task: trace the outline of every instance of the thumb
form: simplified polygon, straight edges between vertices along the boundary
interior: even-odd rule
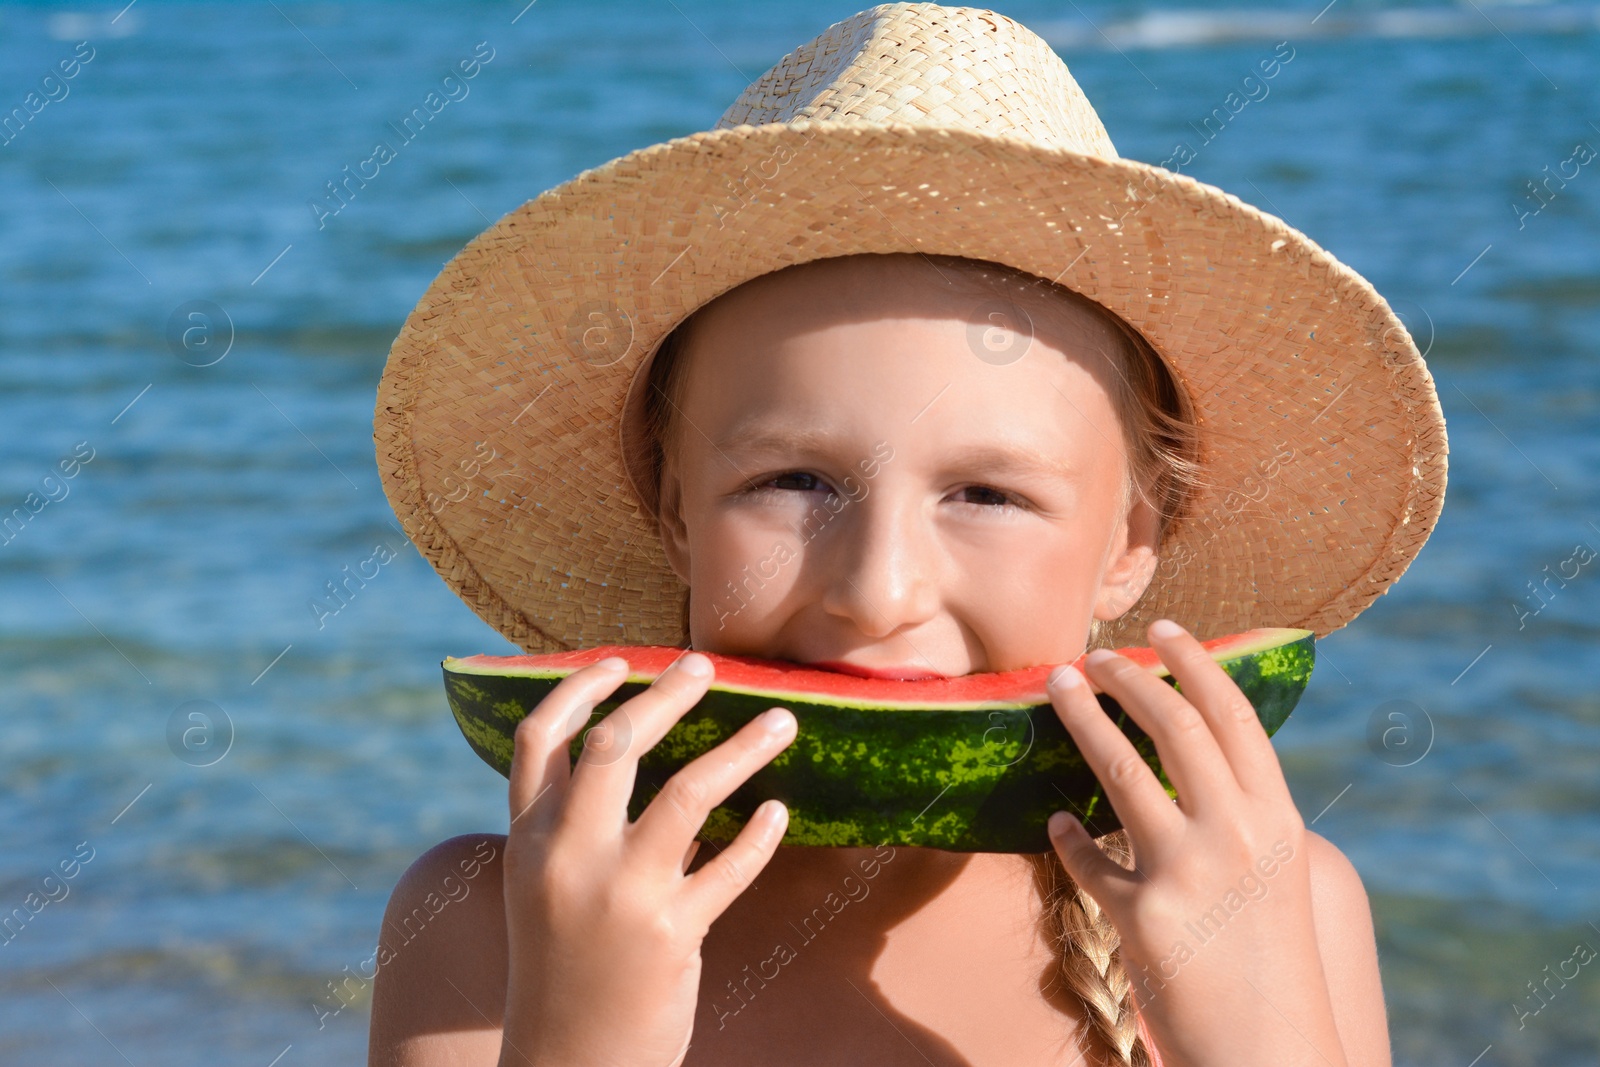
[[[1053,848],[1066,871],[1115,921],[1133,887],[1133,882],[1143,876],[1125,868],[1108,857],[1075,816],[1063,811],[1057,811],[1048,819],[1047,828]]]

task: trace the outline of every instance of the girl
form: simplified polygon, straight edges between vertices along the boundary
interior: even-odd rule
[[[794,716],[776,707],[675,776],[635,822],[625,812],[638,760],[708,688],[711,663],[695,651],[597,726],[575,767],[566,746],[627,672],[616,658],[571,675],[517,728],[507,834],[453,838],[425,854],[396,886],[381,938],[370,1042],[372,1064],[1330,1064],[1388,1064],[1388,1041],[1370,917],[1359,878],[1339,851],[1305,828],[1254,710],[1173,614],[1225,633],[1248,625],[1341,624],[1367,603],[1345,587],[1414,556],[1437,511],[1408,510],[1402,542],[1340,537],[1389,505],[1381,483],[1438,482],[1436,409],[1360,404],[1291,421],[1292,374],[1319,375],[1330,366],[1369,392],[1431,384],[1378,297],[1339,281],[1354,307],[1321,312],[1324,344],[1282,340],[1280,323],[1228,314],[1234,296],[1184,283],[1214,324],[1181,314],[1137,327],[1103,301],[1046,280],[1026,242],[1062,243],[1026,196],[984,215],[1010,238],[993,257],[893,249],[898,224],[977,249],[957,203],[891,204],[882,227],[785,201],[828,188],[793,172],[847,144],[856,185],[958,189],[961,170],[936,172],[961,137],[882,123],[877,155],[849,124],[793,121],[820,100],[841,115],[939,95],[976,54],[1043,94],[987,124],[1017,126],[1075,99],[1065,68],[1025,30],[991,12],[897,3],[869,10],[784,58],[718,124],[732,134],[685,148],[696,169],[653,156],[653,189],[696,214],[679,238],[706,240],[703,272],[674,284],[660,220],[643,218],[626,241],[642,258],[621,268],[574,220],[591,217],[595,171],[478,240],[450,266],[397,340],[380,401],[379,456],[390,498],[436,566],[479,611],[526,647],[654,641],[669,608],[678,642],[700,650],[794,660],[854,673],[909,678],[1066,663],[1136,632],[1172,670],[1182,694],[1105,650],[1051,675],[1051,699],[1127,829],[1096,842],[1065,812],[1051,819],[1052,853],[1035,856],[782,846],[784,806],[769,801],[725,849],[701,849],[695,837],[711,810],[794,739]],[[514,315],[578,337],[577,356],[538,366],[558,400],[521,431],[503,351]],[[1183,186],[1174,202],[1112,217],[1144,236],[1078,252],[1079,261],[1120,266],[1180,232],[1210,194]],[[730,213],[692,198],[685,174],[777,155],[788,153],[737,213],[749,226],[717,237]],[[514,466],[446,508],[428,505],[452,458],[484,445],[471,426],[516,439]],[[1287,542],[1234,500],[1240,473],[1289,454],[1277,478]],[[1175,804],[1092,695],[1108,691],[1154,740],[1179,799]],[[1080,164],[1092,179],[1111,157],[986,136],[971,147]],[[1209,368],[1228,362],[1247,329],[1262,354],[1231,391],[1207,388]],[[622,160],[610,203],[649,216],[640,160]],[[1375,440],[1342,431],[1387,420],[1411,430],[1403,468]],[[1274,265],[1252,280],[1289,305],[1319,284]],[[1081,286],[1133,308],[1156,290],[1088,271]],[[783,566],[752,598],[727,599],[742,573],[783,545]],[[1338,468],[1365,470],[1375,487],[1335,512]],[[787,98],[776,146],[748,116],[760,102]],[[1360,321],[1390,343],[1366,356],[1337,341]],[[473,889],[447,909],[429,907],[444,881],[468,876]],[[648,538],[626,539],[625,479]],[[968,182],[962,203],[975,209],[1006,197]],[[1292,557],[1314,528],[1324,557],[1307,566]],[[850,236],[813,255],[793,248],[830,232]],[[911,135],[938,152],[893,162]],[[1062,193],[1078,217],[1099,192]],[[611,336],[623,322],[648,359]],[[499,507],[512,537],[483,521]],[[1315,500],[1331,518],[1300,521]]]

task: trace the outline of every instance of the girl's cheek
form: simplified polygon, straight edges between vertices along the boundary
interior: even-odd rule
[[[726,592],[730,583],[735,587],[748,586],[752,578],[759,583],[770,583],[779,579],[784,569],[797,562],[804,549],[804,540],[793,533],[798,521],[798,513],[792,509],[762,510],[727,516],[710,528],[693,550],[696,555],[695,575],[707,584],[706,595],[714,597]]]
[[[987,651],[991,670],[1006,670],[1040,664],[1070,661],[1083,651],[1094,606],[1093,573],[1087,573],[1080,560],[1096,558],[1085,548],[1063,542],[1052,550],[1038,537],[1023,536],[1014,542],[987,546],[980,552],[963,553],[956,561],[965,577],[962,590],[951,600],[964,604],[965,623]]]
[[[775,537],[784,539],[797,550],[817,537],[852,505],[848,497],[822,492],[804,492],[792,490],[767,490],[738,498],[724,505],[714,519],[717,541],[730,545],[743,546],[764,554]]]

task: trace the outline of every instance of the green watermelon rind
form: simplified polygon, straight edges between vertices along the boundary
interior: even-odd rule
[[[917,846],[964,852],[1034,853],[1051,851],[1045,822],[1056,809],[1075,812],[1094,836],[1120,828],[1119,820],[1051,705],[897,709],[841,706],[808,694],[712,690],[642,757],[627,812],[636,819],[670,776],[776,703],[793,711],[800,726],[794,742],[711,812],[699,836],[718,845],[731,841],[761,801],[775,796],[790,809],[785,845],[848,847]],[[462,734],[479,757],[503,775],[509,774],[515,726],[561,678],[454,671],[446,660],[444,675],[447,699]],[[1265,732],[1273,735],[1289,716],[1310,680],[1315,658],[1313,636],[1304,637],[1217,661],[1254,705]],[[1101,693],[1099,700],[1173,795],[1150,740],[1110,697]],[[570,746],[575,759],[588,729],[623,702],[648,688],[648,679],[629,680],[597,707]]]

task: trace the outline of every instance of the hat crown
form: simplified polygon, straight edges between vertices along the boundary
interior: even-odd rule
[[[829,28],[825,33],[790,53],[746,89],[716,124],[716,129],[807,120],[880,125],[890,123],[951,128],[1025,139],[1043,145],[1110,159],[1119,157],[1098,115],[1064,63],[1041,37],[1009,18],[987,9],[920,3],[889,3],[875,6]]]

